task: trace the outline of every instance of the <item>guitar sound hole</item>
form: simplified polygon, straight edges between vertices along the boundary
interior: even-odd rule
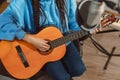
[[[47,55],[51,53],[53,50],[54,49],[50,49],[46,51],[41,51],[37,49],[39,53],[43,55]]]

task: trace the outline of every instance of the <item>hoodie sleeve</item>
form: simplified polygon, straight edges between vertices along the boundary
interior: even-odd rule
[[[70,0],[70,4],[69,13],[69,26],[71,30],[76,30],[74,31],[79,30],[80,30],[80,26],[78,26],[76,19],[76,9],[77,7],[76,0]]]
[[[24,5],[25,1],[23,0],[18,0],[20,1],[16,0],[12,0],[10,4],[5,10],[4,12],[0,14],[0,40],[14,40],[16,38],[19,40],[21,40],[24,36],[26,33],[27,32],[24,32],[21,26],[22,25],[18,25],[22,22],[20,21],[24,21],[24,8],[20,8],[23,7],[24,7]]]

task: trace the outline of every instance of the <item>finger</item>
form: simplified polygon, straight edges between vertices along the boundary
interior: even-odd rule
[[[44,40],[45,43],[48,43],[50,41]]]
[[[42,52],[44,52],[48,50],[42,49],[37,49]]]
[[[51,48],[48,46],[43,46],[43,49],[49,50]]]
[[[48,47],[50,47],[50,45],[46,43],[44,43],[43,46]]]
[[[43,48],[39,48],[40,51],[44,52],[50,49]]]
[[[46,44],[43,44],[42,48],[44,49],[48,49],[46,50],[50,49],[50,45]]]

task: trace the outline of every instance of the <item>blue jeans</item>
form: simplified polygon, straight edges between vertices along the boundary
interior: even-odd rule
[[[52,80],[70,80],[71,77],[79,76],[83,74],[84,73],[86,69],[83,62],[82,61],[79,53],[73,43],[71,43],[67,46],[67,50],[65,55],[61,60],[53,62],[47,63],[44,67],[44,69],[48,74],[49,75],[54,79]]]

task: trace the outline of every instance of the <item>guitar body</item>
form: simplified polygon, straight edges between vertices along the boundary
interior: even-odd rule
[[[53,49],[52,51],[46,53],[50,53],[45,55],[44,54],[40,54],[42,53],[38,51],[35,47],[28,43],[23,41],[15,40],[13,41],[1,41],[1,44],[0,45],[4,45],[4,47],[2,47],[2,50],[1,49],[2,53],[5,53],[5,55],[1,57],[1,60],[4,66],[9,73],[14,77],[20,79],[26,79],[31,77],[37,73],[38,72],[39,72],[42,67],[48,62],[55,61],[60,59],[64,56],[66,49],[66,48],[65,44],[64,44]],[[62,34],[57,28],[53,27],[48,27],[42,30],[37,34],[36,35],[32,35],[32,36],[37,37],[43,39],[51,40],[51,41],[63,36]],[[29,65],[28,67],[25,67],[20,59],[20,58],[17,51],[15,47],[19,45],[20,46],[26,58]],[[6,46],[5,48],[5,44],[9,43],[8,44],[10,45],[6,45]]]

